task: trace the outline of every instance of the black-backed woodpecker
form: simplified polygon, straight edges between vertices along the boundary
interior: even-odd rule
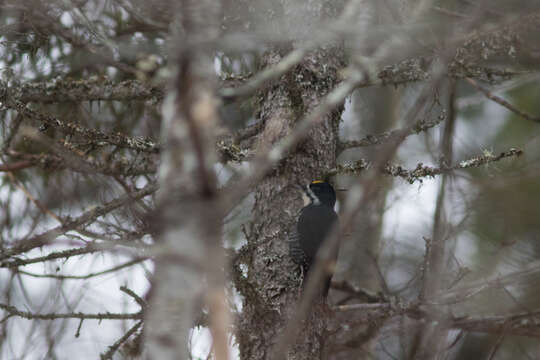
[[[334,206],[336,202],[336,194],[334,189],[328,182],[317,180],[312,182],[304,188],[302,188],[305,194],[305,207],[301,209],[296,228],[289,236],[289,252],[292,259],[296,264],[300,265],[304,275],[303,284],[307,283],[310,269],[316,260],[317,254],[323,243],[338,220],[338,216],[334,210]],[[337,260],[338,249],[332,255],[330,261],[332,269],[326,269],[319,288],[319,294],[323,299],[327,296],[333,272],[333,266]]]

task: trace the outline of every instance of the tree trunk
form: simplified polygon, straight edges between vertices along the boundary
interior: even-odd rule
[[[308,137],[255,188],[255,200],[252,223],[250,224],[244,260],[249,270],[246,278],[237,283],[245,299],[240,325],[239,340],[242,359],[272,359],[273,349],[287,321],[294,312],[294,305],[299,293],[299,272],[288,256],[287,235],[296,222],[302,203],[297,185],[319,178],[336,165],[336,149],[338,138],[338,126],[342,107],[326,115],[323,122],[311,130]],[[273,86],[259,96],[260,105],[259,116],[264,125],[259,141],[259,149],[267,148],[288,134],[302,115],[308,113],[318,105],[321,98],[337,83],[337,73],[342,62],[339,48],[313,51],[289,74],[284,76]],[[323,350],[326,321],[321,307],[314,307],[312,315],[302,326],[302,331],[289,354],[289,359],[320,359]],[[274,51],[264,55],[265,66],[281,61],[281,55]]]
[[[194,39],[211,42],[218,35],[219,3],[212,0],[185,0],[181,3],[182,33],[176,40],[171,58],[176,61],[175,81],[163,106],[163,138],[165,146],[160,167],[160,180],[159,207],[155,221],[159,224],[157,241],[159,245],[154,253],[155,267],[150,296],[150,307],[148,312],[146,330],[148,358],[166,360],[191,358],[189,350],[190,331],[201,310],[201,302],[206,301],[210,311],[210,322],[216,359],[227,359],[227,344],[224,289],[224,255],[221,243],[221,226],[224,215],[217,190],[217,181],[213,165],[216,161],[214,132],[217,126],[217,103],[211,53],[202,45],[195,44]]]

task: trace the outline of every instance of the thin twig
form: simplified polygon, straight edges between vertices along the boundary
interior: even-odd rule
[[[100,359],[103,360],[112,360],[114,354],[118,349],[130,336],[134,334],[143,323],[143,321],[140,321],[137,323],[131,328],[120,338],[112,345],[110,346],[109,347],[108,351],[103,354],[100,355]]]
[[[46,320],[63,319],[75,318],[76,319],[116,320],[139,319],[143,319],[143,312],[133,313],[93,313],[95,314],[81,312],[77,313],[52,313],[42,314],[19,310],[14,306],[0,303],[0,309],[2,309],[12,316],[16,316],[31,320],[34,319]]]
[[[498,316],[466,316],[455,317],[441,313],[432,313],[424,310],[424,304],[413,303],[407,304],[400,301],[369,304],[366,303],[335,306],[332,311],[341,312],[358,311],[363,317],[370,318],[376,318],[382,316],[398,316],[405,315],[411,319],[423,322],[429,319],[429,321],[437,321],[444,329],[453,329],[474,332],[479,332],[510,335],[519,335],[540,338],[540,330],[537,325],[536,319],[540,317],[540,311],[527,312],[510,315]]]
[[[408,135],[417,134],[424,132],[438,125],[446,119],[446,113],[444,110],[435,120],[427,120],[422,119],[416,123],[404,129],[390,131],[375,135],[368,135],[361,139],[341,142],[338,146],[338,152],[352,148],[369,146],[382,144],[383,143],[394,140],[398,137],[403,135],[404,133]]]
[[[23,258],[13,257],[10,259],[0,262],[0,267],[9,268],[15,268],[31,264],[60,259],[67,259],[74,256],[88,254],[100,251],[106,251],[115,250],[121,247],[125,250],[128,250],[125,248],[133,248],[137,250],[136,256],[138,256],[140,250],[145,249],[149,255],[151,253],[147,251],[152,247],[144,244],[134,244],[133,240],[146,234],[138,233],[131,233],[120,239],[116,240],[110,240],[102,242],[89,242],[86,246],[78,248],[73,248],[65,250],[52,252],[46,255],[32,258]],[[155,247],[154,254],[158,254],[160,250]],[[129,255],[133,255],[134,251],[127,251]]]
[[[540,117],[536,117],[518,109],[511,104],[509,102],[498,96],[493,94],[488,90],[480,85],[474,80],[471,78],[466,78],[467,81],[474,87],[485,95],[489,99],[508,109],[508,110],[525,119],[536,122],[540,122]]]
[[[337,312],[354,311],[358,310],[365,311],[372,311],[376,310],[381,311],[386,311],[391,310],[391,305],[388,303],[363,303],[359,304],[342,305],[334,307],[333,306],[332,310]]]
[[[374,303],[383,301],[384,297],[379,294],[376,295],[365,289],[358,288],[346,281],[332,281],[330,286],[334,289],[348,293],[353,295],[356,297],[360,297],[364,299],[369,303]]]
[[[7,174],[12,183],[25,194],[26,197],[33,203],[44,213],[48,215],[57,221],[58,223],[63,224],[63,220],[54,213],[38,200],[34,197],[32,195],[14,176],[11,172],[7,172]]]
[[[92,253],[99,251],[102,251],[106,249],[103,245],[99,246],[93,243],[91,243],[84,247],[76,248],[60,251],[56,251],[44,256],[26,259],[22,258],[13,258],[0,262],[0,267],[9,268],[15,268],[26,265],[48,261],[59,259],[66,259],[75,256]],[[115,245],[111,244],[106,248],[112,249]]]
[[[504,329],[499,335],[496,340],[492,347],[488,357],[487,360],[493,360],[501,345],[506,335],[506,328],[510,326],[509,322],[505,324]]]
[[[141,307],[143,309],[147,308],[148,305],[147,302],[133,291],[125,286],[121,286],[120,289],[120,290],[133,298]]]
[[[95,221],[99,217],[104,215],[134,200],[140,199],[153,193],[159,188],[156,184],[150,184],[142,189],[130,194],[125,194],[101,206],[97,206],[89,210],[73,220],[67,221],[62,225],[47,231],[41,234],[28,239],[16,241],[11,247],[4,249],[0,254],[0,260],[5,260],[12,256],[26,252],[30,250],[47,244],[55,238],[79,227]],[[6,267],[6,263],[0,261],[0,267]]]
[[[67,280],[71,279],[78,280],[85,280],[94,277],[103,275],[117,271],[134,265],[146,260],[148,258],[139,258],[127,262],[123,264],[98,272],[91,273],[84,275],[69,275],[47,274],[37,274],[17,269],[16,272],[29,276],[39,278],[52,278],[60,280]],[[78,254],[73,253],[72,256],[76,255],[80,255],[80,253]]]
[[[81,330],[84,319],[80,319],[80,321],[75,334],[74,336],[77,338],[80,336],[80,330]]]

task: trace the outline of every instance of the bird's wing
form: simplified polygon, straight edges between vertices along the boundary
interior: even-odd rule
[[[304,252],[300,244],[300,235],[297,230],[298,229],[294,229],[290,231],[287,241],[289,246],[289,254],[294,262],[299,265],[304,265],[306,261],[306,257]]]
[[[314,258],[316,255],[323,242],[328,235],[337,220],[337,214],[330,207],[311,205],[304,208],[300,216],[298,223],[298,232],[300,235],[298,241],[302,249],[307,257]]]

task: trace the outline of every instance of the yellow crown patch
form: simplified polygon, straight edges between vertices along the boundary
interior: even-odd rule
[[[324,183],[324,181],[320,180],[315,180],[311,182],[311,184],[315,184]]]

